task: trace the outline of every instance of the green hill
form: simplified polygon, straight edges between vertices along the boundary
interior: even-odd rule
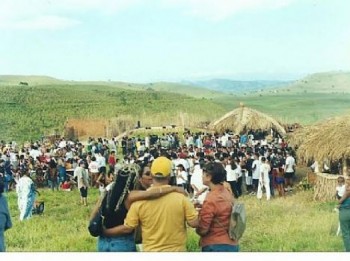
[[[12,139],[19,140],[36,139],[47,133],[53,133],[56,129],[62,132],[66,119],[102,119],[109,120],[125,116],[136,124],[137,120],[141,120],[143,125],[158,126],[172,124],[184,124],[188,125],[208,121],[214,117],[220,117],[225,111],[223,107],[205,98],[197,99],[189,96],[161,91],[156,91],[150,88],[143,90],[131,90],[101,85],[55,85],[20,86],[16,85],[11,86],[5,85],[0,85],[0,104],[1,108],[0,121],[0,137],[4,140]]]
[[[137,91],[144,91],[151,90],[160,91],[185,95],[197,98],[209,98],[220,97],[224,95],[224,94],[218,91],[206,89],[206,88],[197,87],[185,84],[165,82],[159,82],[142,84],[113,81],[69,81],[57,79],[52,77],[44,76],[33,76],[11,75],[0,75],[0,86],[23,86],[23,82],[29,85],[27,86],[32,86],[45,85],[48,87],[52,87],[58,85],[67,85],[74,86],[78,85],[95,86],[105,86],[114,87],[119,89],[123,89]]]
[[[35,85],[56,84],[61,84],[66,81],[64,81],[51,77],[47,76],[25,75],[0,75],[0,86],[2,85],[11,86],[16,85],[20,85],[21,81],[22,83],[26,83],[29,85],[27,86]]]
[[[276,93],[280,94],[285,93],[329,93],[350,93],[350,72],[328,72],[324,73],[320,73],[312,74],[304,78],[286,85],[283,87],[276,89],[271,89],[262,91],[262,93],[270,92],[271,94]]]
[[[44,76],[0,76],[0,139],[6,140],[13,139],[20,141],[31,139],[36,139],[42,135],[52,133],[56,130],[62,132],[67,119],[78,119],[82,120],[95,119],[117,122],[121,119],[126,119],[136,125],[136,121],[141,121],[142,126],[161,126],[174,124],[189,127],[199,126],[218,118],[227,112],[238,107],[240,102],[248,106],[270,115],[286,123],[298,122],[304,124],[311,124],[338,115],[342,115],[350,112],[350,73],[321,73],[312,75],[288,85],[281,89],[267,90],[249,95],[226,94],[202,88],[179,84],[162,82],[158,83],[141,84],[117,82],[90,82],[64,81]],[[18,85],[22,81],[29,85]]]

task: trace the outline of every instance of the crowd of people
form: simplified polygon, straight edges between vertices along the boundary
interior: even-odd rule
[[[273,136],[267,137],[267,133],[260,131],[237,135],[227,132],[220,134],[186,131],[181,137],[176,133],[166,133],[162,135],[149,135],[145,137],[124,137],[120,140],[101,138],[89,138],[85,143],[61,138],[54,142],[38,141],[20,147],[14,142],[7,143],[0,141],[0,176],[5,192],[14,188],[18,194],[18,203],[20,211],[20,221],[31,217],[31,208],[35,200],[35,190],[39,187],[47,187],[53,190],[71,191],[74,187],[78,188],[82,205],[88,206],[88,188],[99,189],[100,197],[98,204],[108,200],[108,207],[104,207],[105,216],[104,233],[98,239],[97,251],[136,251],[136,244],[143,243],[139,248],[145,251],[185,251],[186,233],[186,226],[194,227],[199,236],[202,251],[239,251],[239,242],[231,240],[227,233],[229,216],[233,201],[245,194],[256,196],[260,201],[266,194],[266,201],[277,196],[283,197],[294,189],[296,163],[294,150],[281,137]],[[109,197],[104,197],[111,190],[116,191]],[[347,203],[347,199],[341,198],[341,206]],[[219,220],[223,226],[218,226],[215,220]],[[98,210],[95,206],[93,213]]]

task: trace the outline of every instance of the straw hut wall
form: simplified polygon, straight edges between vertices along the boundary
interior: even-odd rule
[[[236,133],[241,133],[251,129],[254,130],[260,129],[264,130],[268,130],[273,129],[278,132],[281,136],[285,136],[286,132],[284,128],[278,121],[267,115],[256,110],[246,107],[241,103],[240,107],[226,114],[219,119],[213,122],[209,125],[209,129],[211,129],[219,132],[223,132],[228,129],[233,131]]]
[[[301,161],[306,162],[312,160],[317,160],[322,167],[324,161],[338,160],[342,160],[343,164],[343,175],[348,178],[348,159],[350,159],[350,116],[343,116],[330,119],[324,122],[305,128],[294,137],[294,141],[298,143],[299,141],[297,155],[299,162]],[[329,200],[334,200],[334,193],[337,182],[338,175],[331,175],[323,173],[317,173],[317,179],[315,187],[314,198],[316,200],[320,200],[324,201]]]
[[[316,181],[313,199],[319,201],[334,201],[335,199],[335,189],[338,184],[337,180],[338,176],[339,175],[335,175],[323,173],[316,173]]]
[[[298,149],[297,153],[298,159],[305,161],[312,160],[316,160],[322,163],[324,159],[332,160],[336,160],[350,158],[350,116],[346,116],[342,117],[337,117],[311,127],[305,129],[305,131],[297,135],[305,135],[305,139],[303,139]]]

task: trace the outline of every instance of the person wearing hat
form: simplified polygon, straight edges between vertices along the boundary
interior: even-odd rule
[[[123,234],[132,232],[136,227],[141,226],[142,232],[142,238],[143,248],[145,252],[181,252],[186,251],[186,223],[192,227],[197,227],[198,223],[198,214],[188,197],[180,193],[172,192],[161,197],[150,200],[142,200],[134,202],[131,206],[124,221],[124,225],[114,228],[114,234]],[[164,189],[169,187],[169,181],[172,168],[172,162],[164,156],[160,156],[154,160],[151,166],[151,173],[153,180],[153,186],[146,190],[162,194]]]
[[[89,181],[88,180],[89,177],[86,169],[85,168],[85,163],[82,159],[81,161],[80,159],[79,164],[75,169],[74,172],[74,178],[77,177],[78,188],[80,192],[81,200],[81,204],[87,206],[87,202],[88,186]]]

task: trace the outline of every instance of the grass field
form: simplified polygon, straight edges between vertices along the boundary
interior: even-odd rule
[[[335,202],[322,203],[313,201],[313,191],[306,191],[298,190],[283,198],[277,197],[268,202],[263,198],[260,202],[255,196],[245,195],[239,200],[246,204],[247,218],[247,229],[240,243],[241,252],[343,252],[343,245],[341,237],[335,235],[338,224],[338,215],[333,210]],[[13,227],[5,233],[7,248],[7,252],[96,252],[96,238],[90,236],[87,229],[88,220],[91,208],[98,195],[97,189],[91,189],[88,196],[89,202],[89,207],[79,206],[79,194],[77,190],[70,192],[57,191],[53,192],[47,189],[42,189],[39,199],[45,201],[45,213],[40,216],[35,215],[29,221],[19,222],[19,212],[17,208],[17,197],[15,192],[8,192],[8,197]],[[198,242],[199,238],[192,229],[188,229],[188,238],[187,247],[189,252],[199,252]]]
[[[242,102],[247,106],[270,115],[284,123],[293,123],[297,122],[306,125],[315,123],[331,117],[342,115],[350,112],[350,93],[340,94],[342,93],[291,93],[289,94],[280,94],[258,95],[234,97],[228,96],[224,98],[214,99],[213,100],[228,110],[234,106],[235,108],[239,107],[239,103]]]

